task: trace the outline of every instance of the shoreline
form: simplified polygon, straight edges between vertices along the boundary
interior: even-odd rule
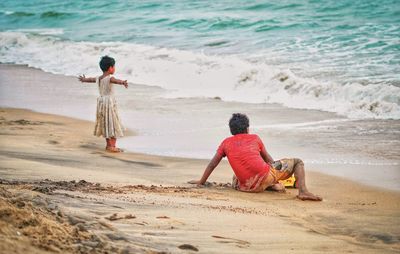
[[[102,145],[104,138],[94,136],[91,132],[91,128],[94,123],[90,121],[60,115],[45,113],[23,108],[6,108],[0,107],[0,112],[21,112],[15,115],[18,115],[24,116],[32,114],[41,118],[41,117],[60,120],[79,124],[80,126],[82,122],[87,128],[85,131],[90,142],[82,145],[83,142],[79,142],[81,148],[96,149],[97,151],[92,153],[102,154],[102,157],[124,161],[123,157],[128,157],[132,156],[149,160],[155,159],[167,162],[185,162],[195,163],[197,166],[202,164],[204,169],[210,160],[208,159],[183,157],[169,156],[128,151],[121,153],[110,153],[101,148],[105,145]],[[345,181],[352,185],[364,187],[373,191],[379,191],[396,194],[400,194],[398,190],[393,190],[382,187],[368,185],[343,177],[326,174],[312,170],[308,170],[307,173],[319,178],[322,177],[326,179],[330,178],[333,180]],[[227,176],[227,184],[230,180],[230,175],[225,173],[233,173],[227,160],[225,158],[218,167],[224,168],[224,176]],[[22,125],[37,125],[42,123],[31,123],[23,118],[15,121],[11,124]],[[121,138],[121,139],[137,135],[134,131],[127,129],[125,132],[125,136]],[[109,179],[106,180],[95,178],[91,180],[103,183],[109,183]],[[25,181],[38,180],[42,180],[39,178],[32,178],[29,177],[20,179]],[[218,176],[218,181],[223,181],[220,174],[213,172],[213,176]],[[143,163],[143,166],[149,166],[157,168],[160,165],[154,164],[155,165]],[[49,140],[49,144],[57,145],[59,141]],[[129,182],[125,182],[114,182],[117,184],[126,184]],[[201,177],[202,172],[204,171],[200,170],[197,176]],[[179,184],[176,182],[169,182],[171,184]],[[48,122],[57,125],[57,122]],[[0,121],[5,120],[0,117]],[[163,182],[161,183],[168,184],[168,182]],[[53,133],[48,135],[52,137]],[[17,179],[8,179],[12,181]],[[117,157],[121,157],[121,159],[117,159]],[[139,166],[142,163],[138,163]],[[62,176],[63,179],[66,176]]]
[[[130,151],[174,157],[184,157],[211,158],[220,142],[230,134],[226,125],[227,118],[234,112],[244,112],[250,116],[252,132],[259,134],[273,158],[296,157],[302,158],[307,164],[307,169],[331,175],[348,178],[367,185],[400,191],[400,176],[399,172],[400,158],[400,120],[356,120],[344,118],[331,113],[312,110],[300,110],[287,108],[274,104],[248,104],[228,102],[212,99],[197,98],[167,99],[163,98],[166,91],[158,87],[130,84],[130,89],[116,88],[116,96],[119,104],[120,114],[124,125],[138,134],[119,139],[120,146]],[[94,120],[97,91],[95,87],[81,84],[75,77],[46,73],[41,70],[21,65],[0,64],[0,77],[2,85],[0,96],[1,106],[32,109],[41,112],[67,116],[87,120]],[[53,107],[56,102],[59,107]]]
[[[0,221],[3,225],[0,236],[4,239],[2,249],[22,253],[16,246],[34,249],[33,253],[57,252],[57,248],[72,253],[77,252],[74,246],[99,254],[102,248],[112,248],[130,253],[186,253],[195,249],[200,253],[264,253],[266,243],[272,251],[283,253],[337,253],[337,246],[341,246],[343,252],[370,253],[397,253],[400,249],[400,225],[397,219],[400,215],[400,193],[361,185],[351,181],[315,172],[307,172],[307,182],[309,190],[324,197],[323,202],[307,202],[296,200],[297,189],[288,189],[286,194],[270,192],[252,194],[235,191],[228,187],[232,172],[227,162],[223,162],[209,179],[216,184],[209,188],[199,188],[186,184],[187,180],[199,178],[206,164],[206,160],[175,158],[132,153],[112,154],[104,152],[102,139],[91,136],[91,122],[71,118],[19,109],[9,109],[1,108],[1,141],[3,145],[0,149],[1,165],[0,200],[4,205],[0,205]],[[60,243],[55,232],[49,232],[35,224],[23,226],[21,238],[17,236],[13,225],[23,219],[7,217],[7,209],[23,214],[32,209],[65,230],[74,230],[93,236],[88,240],[84,236],[69,238],[75,245]],[[41,240],[45,235],[54,241],[35,243],[28,231],[33,229]],[[269,234],[265,228],[275,228]],[[23,203],[15,203],[11,200],[18,200]],[[57,223],[58,219],[65,224]],[[58,244],[54,250],[54,242]]]
[[[49,72],[73,75],[84,73],[94,75],[98,70],[93,63],[97,61],[98,57],[111,52],[121,66],[120,73],[128,80],[136,79],[141,83],[157,85],[170,91],[170,97],[218,97],[231,101],[269,103],[278,102],[292,108],[313,109],[329,111],[350,117],[393,119],[400,119],[400,111],[397,94],[400,90],[396,73],[393,65],[389,64],[385,68],[371,76],[370,70],[360,76],[360,70],[347,77],[352,72],[352,68],[344,68],[340,73],[332,72],[330,64],[319,62],[309,62],[310,55],[298,62],[292,56],[281,62],[275,60],[285,55],[286,49],[278,55],[267,50],[264,54],[252,55],[251,51],[245,50],[240,54],[217,51],[210,55],[204,52],[186,48],[178,49],[176,44],[160,48],[151,43],[137,44],[133,41],[116,42],[111,39],[105,49],[101,42],[93,39],[76,41],[67,35],[46,33],[46,30],[28,31],[4,31],[4,62],[23,63],[40,68]],[[68,52],[64,61],[58,61],[59,48]],[[43,54],[41,48],[46,48],[49,54]],[[386,73],[386,78],[382,80],[382,71]],[[80,62],[79,67],[69,62]],[[85,56],[79,60],[73,56]],[[344,63],[335,67],[342,69]]]

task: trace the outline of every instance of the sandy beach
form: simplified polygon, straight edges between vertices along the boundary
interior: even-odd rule
[[[146,1],[100,0],[19,1],[0,1],[0,254],[52,253],[145,254],[186,253],[322,253],[400,253],[400,33],[399,4],[395,1],[318,1],[298,0],[276,1],[166,1],[158,0]],[[246,193],[232,189],[233,171],[226,157],[221,159],[222,152],[228,156],[242,187],[259,181],[266,163],[287,158],[299,158],[304,162],[307,190],[323,198],[322,202],[304,201],[297,198],[298,190],[292,186],[281,192]],[[249,117],[237,133],[228,123],[237,112]],[[304,198],[305,192],[301,164],[294,171]],[[256,136],[244,135],[227,138],[244,130],[261,138],[249,148],[247,140]],[[219,163],[204,185],[190,185],[209,173]],[[123,153],[109,153],[117,148],[123,149]],[[282,163],[284,171],[292,167]]]
[[[298,157],[304,159],[308,169],[330,175],[348,178],[359,183],[400,192],[400,176],[399,172],[400,158],[400,120],[368,119],[362,120],[350,119],[325,111],[292,109],[276,104],[255,104],[231,102],[206,98],[166,98],[170,92],[157,86],[138,84],[132,82],[128,89],[116,87],[116,95],[123,124],[130,131],[138,135],[128,135],[118,141],[119,145],[127,151],[164,156],[208,159],[213,156],[217,147],[224,138],[230,135],[227,122],[232,112],[244,112],[250,117],[251,132],[259,135],[273,158]],[[23,108],[40,112],[66,116],[94,122],[96,112],[97,88],[90,84],[81,84],[76,77],[48,73],[41,70],[22,65],[0,64],[0,107]]]
[[[208,161],[201,160],[154,156],[133,153],[113,154],[104,152],[103,140],[91,136],[92,122],[19,109],[2,108],[1,113],[1,166],[0,247],[1,253],[220,253],[265,253],[265,250],[281,253],[399,253],[400,249],[400,196],[398,192],[372,188],[339,178],[309,171],[306,179],[310,189],[324,197],[324,202],[307,202],[296,200],[296,189],[288,189],[287,193],[266,192],[259,194],[240,193],[229,188],[231,173],[228,163],[224,162],[210,179],[213,185],[207,188],[197,188],[185,183],[189,180],[198,178]],[[77,134],[76,129],[83,130]]]

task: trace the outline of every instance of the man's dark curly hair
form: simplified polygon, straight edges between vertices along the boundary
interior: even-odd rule
[[[111,57],[107,56],[103,56],[100,61],[99,63],[100,67],[103,72],[107,71],[109,68],[115,65],[115,59]]]
[[[238,113],[234,113],[229,121],[229,125],[232,136],[233,135],[244,133],[247,133],[247,129],[249,126],[249,118],[244,114]]]

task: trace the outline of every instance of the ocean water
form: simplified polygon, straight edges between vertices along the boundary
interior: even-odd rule
[[[196,97],[218,97],[223,100],[251,103],[278,103],[287,107],[322,110],[357,119],[400,119],[400,1],[345,0],[327,1],[305,0],[261,1],[242,1],[238,0],[204,1],[177,0],[171,1],[130,1],[114,0],[84,1],[16,0],[0,2],[0,62],[7,63],[27,64],[49,72],[68,75],[99,75],[98,60],[105,54],[115,57],[117,64],[116,77],[127,79],[132,83],[163,87],[169,92],[163,96],[169,98]]]

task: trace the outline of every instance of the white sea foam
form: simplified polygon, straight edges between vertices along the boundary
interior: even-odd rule
[[[317,121],[305,122],[297,123],[277,124],[257,125],[252,125],[252,129],[292,129],[297,128],[295,129],[304,128],[312,129],[317,128],[326,128],[326,124],[338,123],[343,122],[352,121],[349,119],[326,119],[328,120]]]
[[[309,160],[308,159],[304,160],[305,163],[310,164],[320,164],[324,165],[328,164],[347,165],[355,165],[376,166],[397,166],[400,164],[397,162],[392,162],[378,161],[364,160],[350,159],[346,159],[330,158],[328,159],[322,159],[317,160],[313,159]]]
[[[323,82],[310,78],[300,78],[287,69],[283,70],[260,62],[250,62],[242,59],[237,56],[213,56],[174,49],[158,48],[150,46],[116,42],[104,42],[100,43],[86,42],[73,42],[50,36],[63,31],[28,31],[0,32],[0,62],[7,63],[26,64],[54,73],[69,75],[78,75],[84,73],[88,75],[97,75],[99,71],[97,64],[101,55],[109,54],[117,60],[117,76],[135,83],[159,86],[169,91],[166,97],[174,98],[181,97],[219,97],[224,100],[251,103],[279,103],[288,107],[321,110],[333,112],[353,118],[367,118],[400,119],[400,88],[389,84],[372,84],[368,85],[355,83],[339,84],[332,82]]]
[[[45,29],[18,29],[13,32],[28,33],[42,35],[60,35],[64,34],[64,30],[60,28],[49,28]]]

